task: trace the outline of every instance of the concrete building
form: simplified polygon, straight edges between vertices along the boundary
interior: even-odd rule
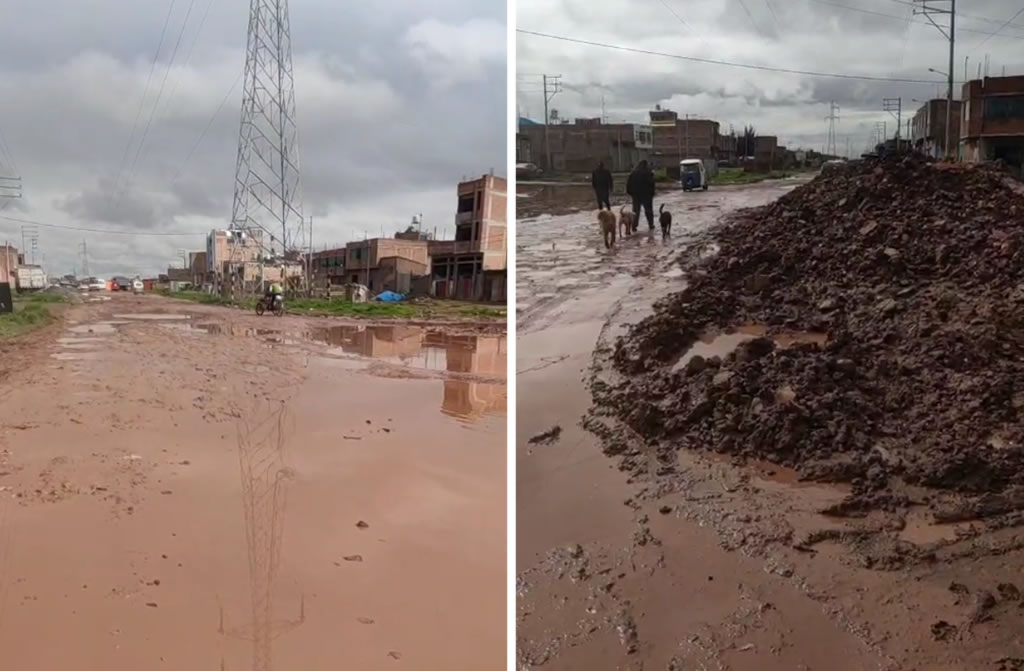
[[[548,125],[547,135],[551,153],[551,167],[546,164],[545,125],[520,125],[521,138],[517,137],[517,162],[533,162],[547,172],[572,172],[589,174],[600,161],[612,171],[622,172],[631,170],[639,160],[648,158],[653,141],[651,127],[643,125],[625,123],[605,124],[598,118],[580,119],[570,123]],[[519,147],[526,149],[526,154],[533,160],[523,158],[524,153]]]
[[[208,272],[219,274],[226,274],[225,264],[255,262],[260,258],[263,248],[263,231],[259,229],[251,229],[246,231],[216,230],[211,231],[207,238],[206,259]]]
[[[339,285],[345,284],[350,280],[345,275],[346,248],[342,247],[313,252],[311,263],[311,267],[315,285],[327,284]]]
[[[777,136],[755,136],[754,141],[754,154],[755,160],[759,163],[767,163],[770,169],[774,169],[776,160],[779,156],[779,148]]]
[[[342,276],[335,272],[335,276],[346,282],[364,284],[374,294],[388,290],[400,293],[411,293],[416,278],[428,276],[430,264],[427,240],[392,238],[375,238],[366,240],[348,243],[345,248]],[[337,254],[329,255],[321,251],[321,259],[338,258]]]
[[[1024,176],[1024,76],[990,77],[966,82],[962,89],[962,109],[960,129],[960,155],[963,160],[971,162],[1002,160],[1020,175]]]
[[[455,218],[456,232],[454,241],[432,241],[428,243],[432,281],[432,295],[439,297],[504,303],[506,297],[507,258],[507,180],[491,175],[486,175],[481,178],[460,183],[457,189],[458,203]]]
[[[19,253],[18,248],[6,243],[0,246],[0,283],[7,283],[13,286],[16,282],[16,269],[25,262],[23,255]]]
[[[941,158],[945,156],[946,140],[946,112],[947,100],[943,98],[936,98],[928,101],[919,107],[912,118],[911,125],[911,140],[913,148],[919,152],[934,158]],[[953,129],[953,136],[959,144],[960,130],[960,121],[962,113],[962,101],[953,101],[951,122]]]
[[[652,139],[651,162],[654,169],[664,169],[672,177],[678,177],[679,163],[682,159],[693,158],[703,159],[707,167],[714,170],[720,151],[719,122],[707,119],[685,118],[680,119],[677,113],[671,110],[656,109],[649,112]]]

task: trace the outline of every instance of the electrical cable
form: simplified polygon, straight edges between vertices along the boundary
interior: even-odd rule
[[[170,72],[173,66],[186,27],[196,0],[190,0],[186,15],[178,34],[172,53],[160,85],[153,107],[150,111],[146,126],[138,145],[135,157],[126,177],[126,183],[117,198],[115,209],[119,209],[124,194],[128,191],[130,182],[141,154],[164,90]]]
[[[1004,29],[1015,19],[1023,13],[1024,13],[1024,6],[1022,6],[1014,15],[1000,26],[995,32],[988,36],[968,53],[968,56],[976,51],[986,43],[992,37],[999,34]]]
[[[0,220],[10,221],[16,223],[40,226],[48,228],[115,235],[124,235],[142,237],[179,237],[186,236],[193,237],[203,234],[200,232],[169,232],[165,231],[155,232],[146,232],[130,231],[111,229],[101,229],[89,227],[80,227],[65,225],[48,223],[32,220],[0,215]]]
[[[114,191],[116,191],[130,150],[131,145],[135,135],[152,79],[172,13],[177,0],[171,0],[160,35],[142,97],[139,102],[139,104],[133,125],[120,162],[113,186]]]
[[[817,77],[851,80],[891,82],[934,85],[943,82],[933,79],[923,79],[888,77],[879,76],[821,72],[726,61],[683,55],[611,44],[589,40],[585,40],[524,29],[516,28],[517,33],[554,40],[625,52],[664,57],[678,60],[761,71]]]

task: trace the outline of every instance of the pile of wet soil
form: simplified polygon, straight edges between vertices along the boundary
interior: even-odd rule
[[[616,381],[594,380],[595,413],[615,416],[646,443],[645,453],[614,432],[606,432],[606,450],[623,457],[623,467],[635,472],[672,471],[678,449],[707,449],[741,457],[764,459],[796,469],[805,479],[853,483],[853,493],[837,514],[905,504],[911,484],[969,497],[943,514],[951,520],[1024,509],[1024,188],[996,167],[939,164],[916,158],[859,162],[808,183],[767,206],[743,212],[716,232],[717,255],[691,263],[687,289],[663,299],[652,314],[617,341],[612,358]],[[723,356],[694,356],[690,350],[698,342],[737,328],[742,344]],[[935,508],[950,501],[925,494]]]

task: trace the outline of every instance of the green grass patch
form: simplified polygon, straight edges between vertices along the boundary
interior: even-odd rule
[[[186,300],[203,304],[214,305],[223,305],[227,306],[235,304],[229,299],[218,295],[205,293],[200,291],[179,291],[175,292],[167,291],[157,291],[159,295],[182,300]]]
[[[65,303],[67,300],[64,295],[57,293],[39,292],[41,293],[28,293],[15,295],[14,300],[15,303],[32,304],[54,304]]]
[[[14,313],[0,314],[0,340],[14,337],[44,326],[52,322],[54,317],[48,306],[49,301],[27,301],[19,300],[14,303]]]
[[[782,179],[791,176],[791,173],[784,171],[773,171],[765,173],[751,172],[746,172],[741,168],[722,168],[716,176],[710,179],[709,184],[717,186],[751,184],[773,179]]]

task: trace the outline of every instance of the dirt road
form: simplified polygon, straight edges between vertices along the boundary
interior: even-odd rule
[[[503,330],[347,325],[331,320],[256,315],[156,298],[117,296],[107,302],[71,307],[63,331],[31,352],[18,348],[25,368],[4,378],[0,405],[0,665],[10,669],[134,671],[138,669],[337,669],[339,664],[362,669],[503,669],[505,665],[505,343]]]
[[[870,533],[871,517],[853,524],[818,513],[844,497],[842,488],[798,483],[793,473],[767,464],[736,464],[681,451],[671,479],[636,475],[632,481],[601,450],[599,438],[579,424],[592,402],[586,385],[604,379],[611,345],[624,326],[648,315],[653,301],[682,287],[685,279],[674,258],[715,252],[707,228],[734,209],[770,202],[793,184],[776,183],[667,196],[675,221],[673,239],[663,242],[659,234],[629,238],[611,252],[603,251],[591,212],[517,221],[518,400],[517,489],[518,654],[521,669],[733,670],[1024,669],[1024,653],[1017,633],[1024,621],[1018,585],[1022,584],[1021,539],[1013,528],[976,534],[966,525],[938,525],[911,516],[903,527],[884,535]],[[718,340],[701,344],[705,357],[730,343]],[[600,433],[603,425],[588,421],[588,426]]]

